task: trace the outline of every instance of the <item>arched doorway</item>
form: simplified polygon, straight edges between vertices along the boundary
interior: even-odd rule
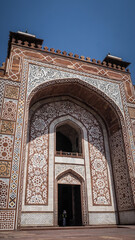
[[[79,176],[78,178],[78,174],[69,169],[65,172],[61,174],[57,177],[57,192],[58,200],[57,204],[58,212],[58,225],[61,226],[63,225],[63,221],[62,223],[63,218],[62,215],[63,215],[63,211],[66,210],[66,215],[67,213],[66,220],[66,225],[69,226],[73,226],[82,225],[82,215],[84,211],[82,211],[83,204],[82,206],[83,199],[81,198],[85,197],[83,194],[82,188],[84,187],[84,182],[82,178]]]

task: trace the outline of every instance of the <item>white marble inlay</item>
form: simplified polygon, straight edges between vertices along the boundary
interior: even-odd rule
[[[65,72],[59,68],[59,70],[56,69],[32,64],[29,64],[28,86],[27,91],[27,98],[34,88],[45,82],[58,79],[62,79],[75,78],[80,79],[85,82],[86,82],[95,87],[104,93],[115,102],[115,103],[120,109],[123,114],[123,108],[120,91],[119,84],[111,82],[108,78],[107,81],[105,81],[100,78],[100,82],[99,79],[95,79],[91,77],[86,77],[89,75],[87,74],[84,75],[88,75],[86,76],[82,76],[79,74],[77,74],[77,71],[70,70],[69,69],[67,73],[67,68]]]
[[[34,226],[32,225],[41,226],[52,226],[53,224],[53,213],[22,213],[21,216],[21,226]]]
[[[63,157],[55,157],[55,163],[60,163],[69,164],[84,165],[84,159],[79,158],[75,158]]]

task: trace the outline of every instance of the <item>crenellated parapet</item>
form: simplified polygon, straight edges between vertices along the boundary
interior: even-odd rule
[[[127,67],[130,63],[124,61],[120,58],[108,54],[103,61],[97,60],[93,58],[92,60],[90,57],[80,56],[78,54],[74,54],[71,52],[67,53],[66,51],[56,50],[54,48],[50,48],[50,50],[47,46],[43,47],[42,45],[44,40],[36,38],[36,36],[28,33],[24,33],[19,31],[17,33],[11,32],[10,32],[8,48],[8,58],[10,53],[11,48],[11,44],[15,44],[16,45],[21,46],[32,49],[39,50],[56,55],[62,56],[84,62],[99,66],[101,66],[116,70],[125,72],[129,72],[129,68],[128,70]]]
[[[94,58],[87,57],[83,56],[79,56],[78,54],[73,54],[72,52],[62,51],[59,49],[55,50],[54,48],[48,48],[47,46],[43,47],[43,40],[36,38],[36,36],[28,33],[20,32],[20,31],[15,33],[10,31],[8,46],[8,52],[6,61],[0,68],[0,78],[8,79],[14,81],[20,82],[21,80],[22,68],[24,60],[27,59],[49,64],[62,67],[67,68],[68,71],[74,70],[84,74],[91,74],[94,76],[99,76],[124,82],[124,85],[126,90],[127,100],[131,103],[135,102],[133,89],[129,69],[127,68],[130,63],[122,60],[123,59],[109,54],[101,61]]]
[[[41,39],[36,38],[36,36],[31,34],[18,31],[19,32],[14,33],[16,32],[10,32],[8,46],[8,58],[10,53],[11,44],[16,44],[21,46],[33,48],[40,49],[42,48],[43,40]]]

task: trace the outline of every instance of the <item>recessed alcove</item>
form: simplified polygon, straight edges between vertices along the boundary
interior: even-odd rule
[[[58,125],[56,128],[56,155],[69,156],[81,157],[82,155],[82,136],[81,131],[77,125],[76,126],[72,123],[69,122],[71,121],[69,121]]]

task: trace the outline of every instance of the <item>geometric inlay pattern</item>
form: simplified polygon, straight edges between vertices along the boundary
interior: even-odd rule
[[[47,71],[47,79],[46,77],[46,73],[43,78],[38,77],[36,81],[36,75],[34,79],[35,83],[31,82],[32,78],[29,74],[31,78],[29,79],[28,77],[29,82],[28,91],[27,90],[28,96],[31,91],[35,87],[45,82],[48,82],[53,79],[59,79],[76,78],[76,77],[80,79],[84,82],[88,82],[88,84],[95,86],[95,88],[99,89],[112,99],[115,103],[121,110],[123,113],[123,104],[125,105],[127,101],[122,104],[121,95],[123,99],[123,97],[120,92],[119,86],[120,85],[115,82],[115,84],[112,80],[111,83],[107,77],[107,82],[106,82],[104,77],[99,77],[95,76],[92,74],[84,74],[88,77],[81,76],[81,73],[77,74],[75,74],[79,72],[78,71],[70,70],[69,69],[67,73],[67,69],[65,67],[65,72],[63,71],[59,71],[55,72],[53,69],[53,73],[49,70],[51,69],[49,64],[43,64],[48,68]],[[25,59],[23,68],[21,86],[20,91],[19,108],[17,122],[16,134],[15,143],[15,151],[13,157],[13,165],[14,169],[11,173],[12,178],[12,182],[10,186],[9,203],[9,207],[15,207],[15,204],[11,206],[10,203],[11,199],[13,199],[13,193],[14,195],[14,199],[16,199],[17,191],[17,183],[18,179],[13,178],[15,173],[17,178],[18,174],[20,157],[21,142],[22,136],[22,128],[24,115],[25,99],[25,95],[27,84],[28,62],[32,63],[39,65],[39,62],[37,62],[30,60],[26,60]],[[51,68],[52,67],[63,70],[59,66],[55,67],[52,64]],[[13,84],[17,86],[21,83],[14,82]],[[128,125],[127,116],[125,112],[126,118],[126,122]],[[123,84],[122,82],[122,89],[124,89]],[[16,188],[14,188],[14,184],[16,184]],[[34,71],[36,70],[35,68]],[[5,79],[4,82],[5,84]],[[135,160],[135,155],[134,158]]]
[[[90,160],[93,167],[91,171],[92,185],[93,205],[111,205],[111,199],[109,187],[108,177],[107,162],[105,157],[104,148],[104,143],[102,133],[99,124],[93,115],[83,108],[74,103],[67,101],[62,101],[60,102],[55,102],[43,105],[43,106],[36,110],[31,119],[30,134],[29,152],[28,169],[28,177],[26,197],[26,204],[47,204],[47,192],[48,160],[48,138],[49,140],[48,131],[50,122],[54,119],[62,116],[70,114],[84,124],[87,130],[88,130],[90,151],[91,158]]]
[[[4,80],[0,79],[0,115],[1,117],[2,104],[3,102],[4,90],[5,78]]]
[[[7,179],[0,179],[0,208],[6,208],[7,206],[7,200],[8,190],[9,180]]]
[[[11,81],[6,79],[2,79],[4,80],[0,79],[0,112],[1,112],[3,100],[4,94],[5,85],[7,84],[11,84]],[[19,87],[20,83],[14,82],[12,82],[13,86],[15,86]]]
[[[10,162],[0,161],[0,177],[10,177],[10,173],[11,163]]]
[[[19,88],[14,86],[8,85],[6,85],[5,88],[5,97],[8,98],[18,99],[19,92]]]
[[[122,103],[120,92],[119,85],[110,81],[107,82],[101,79],[101,77],[100,76],[100,81],[95,78],[96,79],[93,79],[94,75],[91,75],[92,77],[88,77],[90,76],[90,74],[85,73],[85,77],[84,74],[82,77],[79,73],[78,75],[74,70],[71,70],[67,72],[67,68],[65,72],[59,67],[59,70],[53,68],[55,68],[56,67],[50,68],[49,64],[48,67],[49,68],[41,66],[32,64],[29,64],[29,70],[28,83],[27,94],[29,95],[32,91],[34,88],[47,81],[49,81],[55,79],[73,78],[77,78],[89,83],[99,89],[112,99],[119,107],[122,112],[123,112],[123,108]]]
[[[15,124],[15,122],[5,120],[1,120],[0,129],[1,133],[8,134],[14,134]]]
[[[15,211],[11,210],[12,211],[6,210],[5,211],[3,210],[1,211],[0,212],[0,229],[3,230],[14,230],[14,225],[15,215]]]
[[[14,100],[4,99],[3,107],[2,116],[3,119],[8,120],[16,121],[17,104],[17,100]]]
[[[135,143],[135,119],[131,119],[131,122],[133,134],[134,145]]]
[[[91,120],[89,120],[91,125],[91,129],[87,130],[89,131],[89,148],[90,156],[91,162],[90,160],[91,168],[91,174],[93,189],[94,205],[103,205],[101,204],[108,205],[109,202],[111,205],[110,198],[108,179],[108,175],[107,177],[108,172],[106,171],[107,167],[107,161],[105,157],[104,144],[103,135],[101,131],[97,122],[96,121],[92,124]]]
[[[48,163],[47,159],[48,155],[48,144],[46,144],[48,134],[44,132],[44,136],[37,137],[37,131],[38,129],[40,133],[40,126],[42,130],[42,127],[38,121],[33,121],[31,127],[32,134],[31,135],[31,139],[29,157],[29,164],[28,173],[29,171],[28,179],[27,198],[26,203],[33,204],[46,204],[47,202],[47,175]],[[35,191],[32,190],[34,189]]]
[[[76,178],[73,174],[69,173],[66,174],[58,180],[58,183],[61,184],[70,184],[77,185],[81,185],[81,183],[78,178]]]
[[[73,165],[67,164],[55,164],[55,178],[57,178],[57,176],[63,172],[64,172],[70,169],[71,170],[72,170],[77,173],[85,180],[85,171],[84,166]]]
[[[16,129],[14,143],[14,148],[12,164],[11,174],[11,178],[9,194],[9,203],[8,207],[13,209],[14,208],[16,207],[16,201],[18,185],[18,177],[20,161],[21,152],[22,142],[22,130],[24,115],[25,98],[26,82],[26,78],[27,76],[25,75],[27,71],[27,67],[24,63],[24,71],[22,74],[22,81],[20,85],[20,94],[19,101],[16,100],[14,100],[14,104],[15,102],[16,101],[16,104],[18,101],[18,112],[16,120],[17,120],[16,125]],[[16,82],[17,86],[18,85],[20,84]]]
[[[0,150],[1,148],[0,155],[0,160],[10,160],[10,161],[12,160],[13,144],[13,136],[7,135],[1,135],[0,133]]]
[[[123,143],[121,131],[119,129],[119,131],[113,134],[113,136],[111,136],[111,141],[112,157],[113,161],[112,162],[114,175],[116,191],[117,193],[117,199],[119,210],[125,210],[134,208],[134,205],[132,196],[131,192],[132,192],[130,183],[128,167],[125,156]]]

